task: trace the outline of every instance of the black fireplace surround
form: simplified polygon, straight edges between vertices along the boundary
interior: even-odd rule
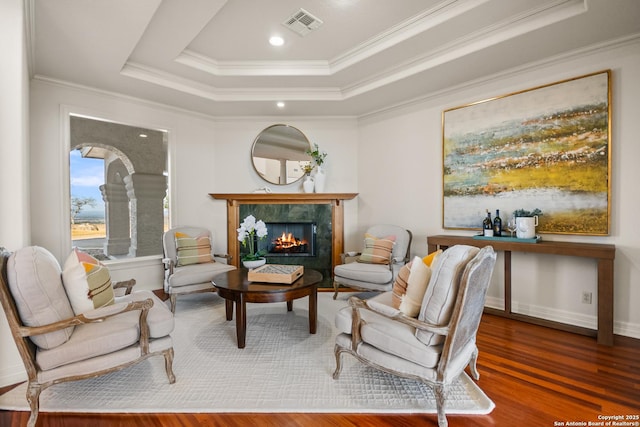
[[[317,226],[315,222],[267,222],[266,224],[268,231],[266,238],[260,241],[258,245],[258,249],[263,251],[267,257],[278,256],[315,256]]]

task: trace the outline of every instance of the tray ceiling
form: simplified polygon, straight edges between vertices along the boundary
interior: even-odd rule
[[[238,0],[109,0],[31,0],[29,10],[31,37],[30,69],[35,78],[65,82],[141,98],[215,116],[264,115],[338,115],[361,116],[509,70],[579,51],[640,36],[640,3],[636,0],[354,0],[280,0],[274,1]],[[312,28],[303,35],[282,24],[301,11],[305,12],[295,27],[310,23]],[[268,41],[273,34],[284,38],[283,46],[271,46]],[[276,101],[285,101],[285,108],[277,108]]]

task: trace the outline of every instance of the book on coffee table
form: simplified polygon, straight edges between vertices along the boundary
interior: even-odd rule
[[[262,266],[248,271],[248,281],[258,282],[286,284],[290,284],[299,278],[304,274],[304,267],[299,265],[266,264]]]

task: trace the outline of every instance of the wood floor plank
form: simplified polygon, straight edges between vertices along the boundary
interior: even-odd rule
[[[552,426],[556,423],[571,421],[596,422],[601,415],[640,415],[640,340],[617,336],[614,347],[601,346],[592,338],[490,315],[484,315],[478,335],[480,386],[497,406],[488,416],[448,415],[450,427]],[[187,427],[198,426],[217,427],[272,426],[276,427],[321,426],[395,427],[414,426],[437,426],[435,415],[314,414],[66,414],[40,413],[38,427],[133,427],[140,426]],[[15,427],[27,425],[28,412],[0,411],[0,427]]]

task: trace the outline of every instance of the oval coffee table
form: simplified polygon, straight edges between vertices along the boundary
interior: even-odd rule
[[[226,320],[231,321],[233,317],[233,306],[235,301],[236,313],[236,328],[238,348],[245,348],[246,326],[246,303],[262,303],[287,302],[287,310],[292,312],[293,300],[309,296],[309,327],[311,335],[316,333],[317,317],[317,285],[324,278],[320,272],[310,269],[305,269],[303,275],[291,284],[283,284],[249,281],[247,277],[248,269],[240,268],[216,276],[213,284],[217,289],[218,294],[225,299]]]

